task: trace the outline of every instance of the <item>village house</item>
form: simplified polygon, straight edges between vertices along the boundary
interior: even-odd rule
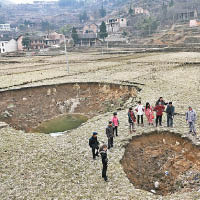
[[[44,41],[47,46],[60,45],[58,44],[64,43],[65,40],[65,36],[63,34],[59,34],[55,32],[48,34],[43,37]]]
[[[107,32],[110,33],[115,33],[119,31],[121,27],[122,28],[127,27],[127,19],[125,18],[117,18],[113,19],[108,19],[106,23]]]
[[[11,31],[10,24],[0,24],[0,31]]]
[[[85,25],[83,28],[83,33],[96,33],[94,34],[98,33],[98,25],[94,24],[89,24],[91,25]]]
[[[34,36],[30,37],[30,49],[37,50],[44,49],[46,45],[45,41],[44,41],[43,37],[39,36]]]
[[[181,12],[177,13],[175,17],[177,19],[175,20],[181,21],[190,20],[199,18],[198,17],[198,11],[196,9],[194,10],[183,9]]]
[[[145,15],[150,16],[150,14],[148,10],[144,9],[141,7],[137,7],[133,10],[135,11],[135,15],[141,14]]]
[[[17,51],[17,41],[14,39],[8,39],[0,38],[0,53],[6,53],[13,52]]]
[[[82,47],[82,46],[86,46],[90,47],[95,46],[102,43],[101,42],[97,37],[97,34],[89,33],[87,34],[78,34],[78,42],[75,44]]]

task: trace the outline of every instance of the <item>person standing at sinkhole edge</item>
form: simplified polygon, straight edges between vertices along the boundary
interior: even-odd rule
[[[172,104],[172,102],[169,102],[169,103],[166,110],[167,116],[167,127],[173,127],[173,122],[174,116],[175,108]]]
[[[134,113],[132,107],[130,107],[128,113],[128,119],[130,131],[131,134],[134,130],[135,132],[134,125],[134,124],[136,120],[135,114]]]
[[[109,150],[112,146],[113,148],[113,141],[114,133],[112,121],[109,121],[109,123],[106,129],[106,133],[108,140],[108,148]]]
[[[108,181],[107,174],[108,159],[107,156],[107,144],[106,146],[105,144],[101,146],[100,149],[100,153],[102,160],[103,167],[102,170],[102,179],[103,177],[105,181]]]
[[[158,122],[159,120],[159,125],[162,126],[162,116],[165,109],[164,104],[163,106],[162,102],[158,102],[160,103],[158,105],[154,107],[154,111],[156,111],[156,127],[158,126]]]
[[[114,135],[115,133],[117,137],[118,136],[118,132],[119,120],[117,116],[117,112],[114,112],[113,115],[112,122],[114,127],[113,129],[114,131]]]
[[[97,134],[97,132],[93,132],[93,135],[92,136],[89,140],[89,145],[92,150],[93,159],[95,160],[97,155],[98,157],[99,155],[99,143],[97,137],[98,132]]]
[[[136,106],[135,110],[137,113],[137,123],[139,127],[140,121],[141,118],[141,124],[143,127],[143,121],[144,107],[141,103],[141,101],[139,101],[137,106]]]
[[[148,121],[149,125],[153,125],[153,121],[154,117],[153,109],[149,102],[147,102],[146,105],[145,110],[145,114]]]
[[[188,111],[186,113],[186,121],[189,125],[189,130],[190,128],[189,133],[189,134],[193,133],[193,135],[196,135],[196,132],[195,123],[197,119],[197,115],[195,111],[195,109],[194,111],[190,105],[188,108]]]

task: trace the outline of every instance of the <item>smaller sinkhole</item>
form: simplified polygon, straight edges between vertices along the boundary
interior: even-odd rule
[[[138,189],[146,190],[155,194],[165,196],[174,193],[179,192],[183,192],[195,190],[199,190],[200,182],[200,147],[195,145],[187,138],[183,138],[178,134],[166,132],[160,133],[155,132],[139,136],[135,136],[126,147],[125,153],[121,161],[122,165],[127,176],[132,184]]]
[[[88,117],[84,115],[76,114],[66,114],[68,115],[63,115],[50,120],[45,121],[41,123],[38,127],[32,129],[31,132],[36,132],[49,134],[52,133],[58,133],[63,132],[77,128],[82,124],[88,120]]]

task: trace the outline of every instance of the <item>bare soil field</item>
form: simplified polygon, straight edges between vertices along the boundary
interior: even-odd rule
[[[44,134],[28,133],[9,127],[0,128],[0,199],[58,199],[81,200],[148,200],[160,199],[173,200],[183,199],[188,200],[200,199],[200,194],[196,187],[183,187],[175,191],[168,191],[162,196],[162,192],[155,194],[142,189],[134,186],[128,178],[121,164],[127,145],[137,135],[147,134],[156,130],[159,133],[165,132],[178,133],[183,137],[187,137],[192,145],[200,145],[200,70],[200,53],[192,52],[158,53],[103,54],[94,51],[85,53],[73,52],[68,54],[70,72],[68,74],[65,56],[20,57],[16,58],[0,58],[0,91],[1,99],[4,92],[30,87],[46,86],[80,82],[85,83],[123,84],[142,89],[134,93],[134,97],[129,96],[127,102],[119,106],[118,115],[120,121],[119,136],[114,138],[114,148],[108,151],[109,164],[108,173],[109,182],[105,182],[101,177],[101,159],[93,160],[91,150],[88,145],[88,140],[93,131],[97,131],[100,144],[107,143],[105,131],[107,124],[116,108],[112,108],[95,116],[79,127],[59,137],[53,137]],[[149,127],[145,118],[145,127],[138,126],[134,134],[129,133],[127,114],[128,107],[136,105],[136,101],[141,100],[143,105],[149,101],[153,106],[160,96],[163,96],[166,102],[173,101],[177,115],[174,120],[174,128],[166,128],[166,114],[163,118],[163,127]],[[197,137],[188,134],[188,126],[185,120],[185,114],[189,105],[193,107],[198,116],[196,124],[197,128]],[[6,108],[10,105],[5,106],[6,98],[0,105]],[[179,162],[180,168],[184,167],[185,162]],[[124,90],[120,95],[124,95],[128,91]],[[100,91],[102,97],[108,95]],[[11,101],[15,102],[15,95]],[[97,91],[94,97],[98,97]],[[95,99],[95,104],[99,102]],[[114,94],[115,90],[110,93]],[[187,174],[187,170],[183,172]]]

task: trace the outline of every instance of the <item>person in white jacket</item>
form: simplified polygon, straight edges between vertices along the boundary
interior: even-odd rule
[[[189,133],[192,133],[193,131],[193,135],[196,135],[196,132],[195,123],[197,119],[197,115],[195,111],[195,109],[194,111],[190,105],[188,108],[188,111],[186,113],[186,121],[189,125],[189,129],[190,129]]]
[[[135,110],[137,113],[137,123],[139,126],[140,122],[140,118],[141,120],[141,124],[143,127],[143,121],[144,107],[141,103],[141,101],[139,101],[137,107],[136,105]]]

